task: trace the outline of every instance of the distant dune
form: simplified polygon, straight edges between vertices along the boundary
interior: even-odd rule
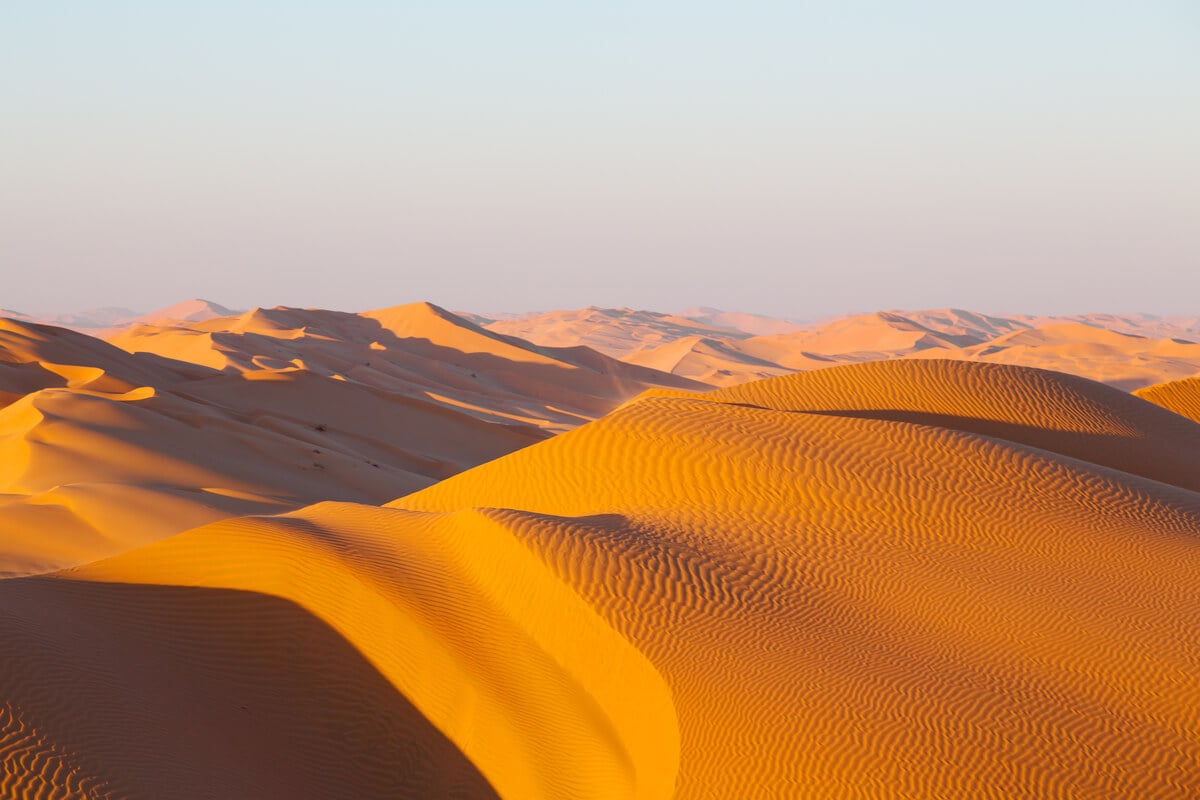
[[[689,338],[703,337],[730,338],[745,338],[751,334],[723,326],[658,312],[590,307],[571,311],[556,311],[488,322],[486,327],[495,332],[522,337],[541,345],[564,347],[585,345],[616,358],[633,356],[651,348]]]
[[[742,312],[731,312],[709,307],[694,307],[678,312],[678,316],[711,325],[757,336],[789,333],[811,327],[795,321]]]
[[[267,370],[304,370],[443,405],[489,421],[531,425],[559,432],[599,416],[645,389],[663,386],[702,389],[704,384],[618,361],[581,345],[563,348],[538,346],[519,338],[495,333],[429,303],[415,303],[357,314],[297,308],[256,309],[241,315],[186,324],[142,325],[112,337],[111,342],[131,352],[149,353],[232,372]]]
[[[591,308],[575,312],[554,312],[489,324],[493,329],[516,330],[531,340],[566,344],[590,343],[631,363],[641,364],[723,387],[790,372],[819,369],[834,365],[900,358],[947,358],[1015,364],[1069,372],[1129,390],[1200,373],[1200,320],[1188,317],[1159,318],[1148,315],[1080,315],[1065,317],[998,316],[957,309],[887,311],[836,318],[817,325],[803,327],[791,322],[746,315],[728,314],[711,309],[691,309],[682,313],[716,329],[692,332],[651,312]]]

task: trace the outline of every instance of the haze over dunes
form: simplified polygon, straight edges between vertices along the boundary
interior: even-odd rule
[[[108,797],[217,796],[736,797],[1191,797],[1200,791],[1200,539],[1200,425],[1114,388],[1068,375],[1006,365],[898,360],[790,375],[703,394],[657,389],[590,423],[386,504],[323,503],[279,516],[224,520],[61,573],[0,581],[5,666],[0,672],[0,748],[10,793]]]
[[[787,331],[765,335],[751,335],[771,327],[760,318],[696,309],[696,323],[707,326],[716,321],[732,325],[745,318],[747,329],[731,330],[713,327],[694,332],[679,324],[662,325],[661,319],[679,319],[645,312],[589,308],[579,312],[557,312],[488,323],[498,329],[518,328],[532,342],[587,343],[618,358],[718,385],[730,385],[794,371],[817,369],[838,364],[897,358],[947,358],[1017,364],[1069,372],[1130,390],[1155,383],[1200,374],[1200,325],[1191,317],[1160,318],[1147,315],[1088,314],[1063,317],[1033,317],[1025,315],[991,315],[957,309],[882,312],[841,317],[802,327],[797,323],[778,321]]]

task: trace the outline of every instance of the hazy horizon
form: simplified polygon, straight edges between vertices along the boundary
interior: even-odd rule
[[[184,302],[201,301],[221,306],[237,315],[258,308],[268,309],[280,307],[356,313],[426,301],[456,314],[470,314],[486,317],[524,316],[594,308],[602,310],[624,310],[681,315],[697,312],[720,312],[730,314],[742,314],[803,324],[825,323],[844,318],[877,313],[918,313],[944,310],[974,313],[997,317],[1070,317],[1092,315],[1108,315],[1134,317],[1140,315],[1163,319],[1200,317],[1198,313],[1156,313],[1138,309],[1099,310],[1092,309],[1040,312],[1017,309],[970,308],[961,306],[861,308],[805,317],[794,315],[772,315],[753,309],[720,307],[708,305],[679,306],[664,308],[633,306],[599,306],[595,304],[573,307],[519,308],[471,308],[449,305],[429,299],[413,298],[358,308],[334,308],[314,304],[296,305],[269,303],[242,306],[211,298],[187,298],[147,308],[134,308],[124,305],[97,306],[88,308],[66,308],[57,310],[13,308],[0,305],[0,317],[11,311],[38,320],[52,322],[74,316],[84,317],[97,312],[127,312],[127,316],[139,316],[154,313]],[[107,328],[106,323],[96,328]]]
[[[953,307],[1014,313],[1188,313],[1200,286],[1200,13],[1187,2],[1110,3],[1018,2],[986,10],[930,0],[897,6],[872,3],[613,3],[585,9],[524,0],[502,7],[467,1],[422,7],[376,2],[165,7],[140,0],[69,9],[36,3],[0,11],[0,93],[7,109],[0,144],[8,154],[0,179],[0,307],[42,315],[115,305],[148,311],[196,296],[239,308],[280,305],[358,310],[417,300],[480,311],[622,306],[670,311],[699,306],[813,320],[856,310]]]

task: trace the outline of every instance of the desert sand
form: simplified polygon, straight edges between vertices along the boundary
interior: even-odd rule
[[[1060,330],[961,314],[852,320],[831,331],[778,334],[844,353],[899,355],[734,384],[734,369],[789,369],[728,348],[763,337],[679,337],[626,363],[582,346],[557,348],[498,333],[427,303],[356,314],[288,308],[134,326],[107,343],[63,329],[9,320],[0,331],[0,636],[0,796],[116,798],[272,797],[687,798],[1194,797],[1200,795],[1200,442],[1196,379],[1123,390],[1191,357],[1155,341],[1070,322]],[[999,339],[1017,348],[1084,351],[1061,365],[1092,369],[1108,358],[1110,381],[954,354]]]
[[[1137,396],[1200,423],[1200,376],[1196,376],[1141,388],[1134,392]]]
[[[142,324],[112,337],[127,350],[70,330],[14,320],[0,321],[0,524],[9,532],[0,543],[0,575],[28,574],[84,563],[224,517],[285,511],[325,499],[379,504],[593,418],[651,386],[703,386],[680,378],[617,362],[582,348],[554,352],[485,332],[432,306],[419,304],[362,315],[292,309],[258,310],[229,318]]]
[[[1129,390],[1200,374],[1200,322],[1196,318],[1100,314],[1047,317],[1023,315],[991,315],[957,309],[890,311],[845,316],[803,326],[789,322],[705,309],[690,309],[672,318],[712,327],[706,331],[688,331],[683,325],[663,326],[651,312],[591,308],[573,312],[556,312],[485,323],[493,329],[514,330],[534,342],[564,345],[585,343],[620,359],[724,387],[772,376],[842,364],[901,358],[944,358],[1014,364],[1068,372]]]

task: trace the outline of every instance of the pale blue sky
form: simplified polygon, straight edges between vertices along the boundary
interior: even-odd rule
[[[993,311],[1200,311],[1200,15],[1193,0],[989,2],[674,2],[226,2],[11,2],[0,5],[0,306],[38,312],[121,304],[143,311],[197,295],[235,306],[290,304],[354,310],[422,299],[470,310],[523,310],[598,304],[673,310],[698,303],[802,318],[886,307],[960,306]]]

